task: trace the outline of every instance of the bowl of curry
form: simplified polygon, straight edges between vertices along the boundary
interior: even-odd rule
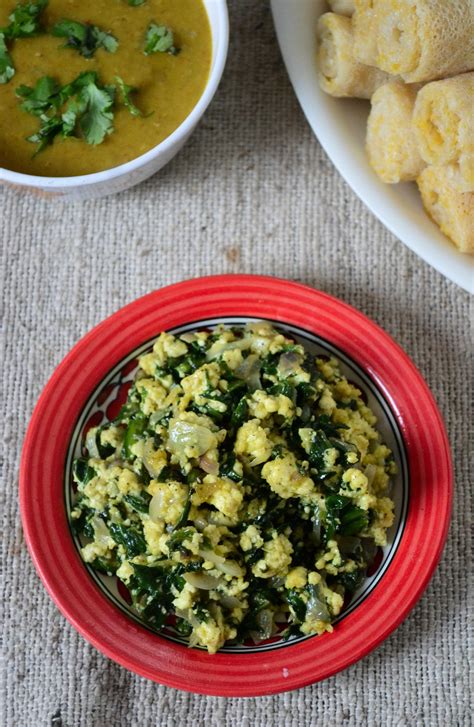
[[[146,179],[170,161],[188,139],[213,97],[223,72],[228,48],[228,20],[226,0],[89,0],[7,0],[0,9],[0,182],[37,191],[43,195],[91,198],[121,191]]]

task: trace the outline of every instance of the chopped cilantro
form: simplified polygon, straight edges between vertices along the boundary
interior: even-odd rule
[[[175,56],[179,51],[174,45],[174,35],[172,30],[163,25],[158,25],[152,21],[146,33],[144,53],[146,56],[157,52],[168,53]]]
[[[48,0],[39,0],[36,2],[28,2],[25,4],[19,4],[9,16],[10,24],[4,28],[0,28],[0,84],[8,83],[15,74],[15,70],[12,59],[8,51],[7,42],[18,38],[26,38],[37,34],[40,30],[40,17],[42,10],[46,7]]]
[[[24,111],[39,117],[41,123],[37,132],[30,136],[28,140],[39,145],[36,150],[37,154],[54,141],[57,135],[64,137],[73,136],[81,138],[89,144],[94,145],[102,143],[108,134],[113,132],[114,106],[116,99],[116,85],[100,85],[97,73],[89,71],[80,74],[76,79],[62,87],[51,77],[43,77],[32,87],[21,85],[15,93],[22,100],[21,107]],[[117,78],[125,105],[134,116],[138,115],[139,111],[131,111],[135,108],[128,97],[132,88]],[[0,71],[1,69],[1,52],[0,54]]]
[[[112,34],[108,33],[93,25],[72,20],[64,19],[55,24],[52,30],[53,36],[57,37],[66,38],[65,46],[77,50],[84,57],[88,59],[92,58],[95,53],[100,47],[111,53],[115,53],[118,47],[118,41]]]
[[[25,111],[36,116],[41,117],[52,108],[57,108],[61,103],[59,94],[61,89],[58,83],[52,78],[48,76],[41,77],[33,88],[23,85],[19,86],[16,90],[16,95],[23,100],[20,107]]]
[[[10,24],[4,28],[0,28],[0,32],[8,39],[23,38],[31,37],[37,34],[41,29],[41,13],[48,4],[48,0],[37,0],[37,2],[27,2],[24,4],[18,4],[9,16]]]
[[[113,115],[112,108],[114,101],[113,95],[109,89],[105,87],[101,87],[97,85],[97,78],[84,80],[84,83],[80,83],[76,103],[74,110],[78,119],[78,125],[82,135],[88,144],[95,145],[102,143],[105,137],[113,131]]]
[[[12,59],[9,53],[6,45],[4,33],[0,33],[0,84],[8,83],[15,73],[15,70]]]
[[[139,108],[137,108],[131,99],[131,96],[137,89],[125,83],[121,77],[117,76],[115,78],[118,88],[121,94],[123,104],[133,116],[143,116],[143,115]]]
[[[27,137],[27,141],[37,144],[34,156],[45,149],[48,146],[52,144],[55,138],[62,130],[62,123],[61,119],[57,117],[50,118],[46,117],[41,117],[42,124],[39,130],[35,133]]]

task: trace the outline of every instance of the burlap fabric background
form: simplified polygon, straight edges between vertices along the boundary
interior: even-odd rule
[[[3,606],[6,642],[0,723],[17,727],[78,727],[176,725],[236,726],[273,725],[463,726],[470,724],[467,599],[470,495],[469,490],[469,365],[470,345],[468,295],[426,265],[383,228],[341,180],[308,128],[288,82],[276,43],[267,2],[236,0],[231,3],[232,41],[227,71],[215,101],[187,147],[161,174],[127,193],[100,201],[73,205],[49,202],[4,190],[0,191],[4,343],[1,373],[3,390],[4,500],[0,510],[4,548]],[[62,617],[46,594],[28,556],[20,525],[17,498],[18,461],[24,432],[37,397],[54,368],[82,334],[119,307],[150,290],[187,277],[224,272],[265,273],[301,281],[338,296],[368,314],[398,340],[424,374],[444,414],[455,455],[456,485],[453,520],[444,557],[426,594],[402,626],[378,650],[348,670],[320,684],[280,696],[254,699],[205,698],[164,688],[125,671],[89,646]]]

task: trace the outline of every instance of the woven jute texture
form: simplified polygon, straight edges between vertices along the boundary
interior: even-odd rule
[[[9,191],[0,191],[2,342],[3,501],[0,509],[3,558],[4,656],[0,724],[18,727],[73,727],[191,725],[252,727],[256,725],[355,725],[411,727],[415,725],[466,726],[471,723],[469,672],[468,570],[470,557],[469,431],[472,427],[470,372],[470,311],[469,296],[424,263],[385,230],[343,182],[307,126],[288,81],[276,42],[268,3],[254,0],[235,0],[230,3],[232,29],[229,62],[217,97],[188,145],[166,169],[145,184],[118,196],[86,203],[51,202]],[[456,475],[453,519],[443,559],[425,595],[403,624],[376,651],[357,664],[325,682],[279,696],[250,699],[205,698],[166,688],[134,675],[110,661],[85,642],[57,611],[39,580],[26,549],[19,518],[17,484],[21,445],[35,401],[56,365],[83,334],[122,305],[151,290],[188,277],[225,272],[264,273],[300,281],[342,298],[374,319],[404,347],[424,375],[444,415],[453,449]]]

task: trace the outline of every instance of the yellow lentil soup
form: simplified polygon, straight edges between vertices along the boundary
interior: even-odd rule
[[[36,0],[8,1],[0,5],[0,166],[16,171],[41,176],[72,176],[93,173],[117,166],[138,157],[168,137],[188,116],[204,91],[211,65],[212,45],[210,25],[202,0],[50,0],[37,0],[37,29],[29,33],[30,25],[12,20],[12,13],[30,11]],[[65,88],[87,71],[95,80],[68,97]],[[42,108],[37,83],[49,79],[52,103]],[[65,20],[74,22],[76,30],[60,34],[54,29]],[[88,42],[78,39],[83,30]],[[37,139],[40,126],[44,128],[41,139]]]

